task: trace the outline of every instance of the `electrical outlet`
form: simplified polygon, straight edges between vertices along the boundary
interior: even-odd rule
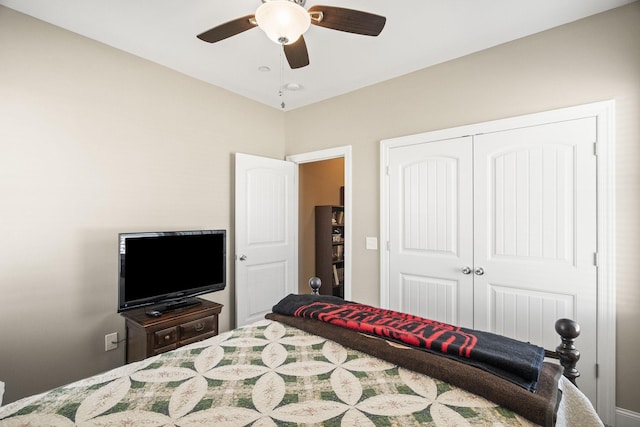
[[[118,348],[118,334],[119,333],[116,332],[105,335],[105,351],[107,351],[114,350]]]

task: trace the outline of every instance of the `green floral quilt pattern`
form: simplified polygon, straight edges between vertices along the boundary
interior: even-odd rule
[[[247,327],[237,329],[183,349],[177,350],[134,365],[128,365],[108,373],[53,390],[35,399],[29,399],[0,409],[0,427],[15,426],[250,426],[256,427],[305,425],[328,426],[445,426],[491,425],[510,426],[531,425],[528,421],[488,401],[442,382],[404,369],[322,338],[276,322],[262,321]]]

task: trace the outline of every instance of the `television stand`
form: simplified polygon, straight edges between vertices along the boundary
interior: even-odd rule
[[[188,344],[214,336],[218,334],[218,317],[223,306],[219,303],[197,298],[197,304],[169,311],[158,317],[154,317],[147,315],[148,308],[141,308],[120,313],[125,318],[126,336],[126,364],[184,346]]]

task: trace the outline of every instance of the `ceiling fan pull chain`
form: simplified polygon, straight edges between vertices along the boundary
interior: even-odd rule
[[[284,84],[284,51],[282,48],[280,51],[280,80],[279,89],[278,93],[281,100],[281,104],[280,104],[282,109],[285,109],[284,94],[283,90]]]

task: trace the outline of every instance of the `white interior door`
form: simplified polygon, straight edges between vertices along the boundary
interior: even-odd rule
[[[297,189],[295,183],[295,164],[285,161],[237,153],[235,169],[235,247],[236,251],[235,270],[236,326],[241,326],[262,319],[278,301],[288,294],[297,292],[297,242],[296,238],[297,226]]]
[[[594,260],[597,251],[596,226],[596,158],[593,151],[596,138],[596,118],[579,119],[474,136],[474,212],[475,306],[474,327],[554,349],[559,342],[553,325],[558,318],[569,318],[579,322],[582,330],[579,340],[581,376],[579,380],[580,389],[596,403],[596,354],[597,272]]]
[[[390,280],[392,284],[389,294],[389,308],[452,324],[469,327],[473,327],[473,275],[469,274],[473,265],[473,250],[472,137],[464,137],[452,139],[399,147],[389,150],[389,209],[391,218],[389,232]]]

